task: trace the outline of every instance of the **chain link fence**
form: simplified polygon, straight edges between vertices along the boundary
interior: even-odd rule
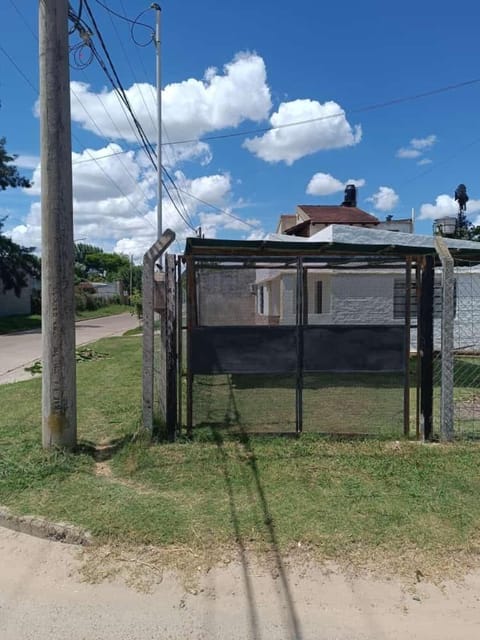
[[[454,325],[454,426],[455,434],[460,437],[480,437],[480,270],[479,266],[462,261],[455,261],[455,295],[456,309]]]

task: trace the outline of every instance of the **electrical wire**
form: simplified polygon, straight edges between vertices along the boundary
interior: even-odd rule
[[[174,188],[181,206],[176,203],[171,192],[170,191],[162,179],[162,184],[164,185],[166,193],[175,209],[182,219],[191,229],[195,231],[195,228],[191,219],[189,213],[185,204],[183,200],[180,192],[174,180],[166,168],[162,166],[163,171]],[[96,32],[100,39],[101,39],[102,47],[107,55],[110,65],[115,74],[115,78],[117,83],[124,92],[123,87],[120,81],[118,74],[116,72],[110,57],[109,57],[101,35],[90,8],[88,5],[88,2],[85,2],[86,9],[91,19]],[[142,139],[141,146],[146,150],[153,165],[156,170],[157,168],[156,163],[154,162],[152,157],[148,150],[153,154],[153,146],[148,142],[149,149],[145,149],[143,144],[144,140],[149,141],[145,133],[145,136],[142,135]],[[127,107],[134,119],[135,124],[138,130],[137,121],[141,128],[141,126],[136,117],[133,113],[133,111],[128,105]],[[150,113],[148,107],[142,93],[142,96],[147,112]],[[113,86],[114,84],[108,72],[107,74]],[[123,102],[128,101],[125,92]],[[118,31],[111,20],[114,27],[118,37],[119,37]],[[113,15],[121,16],[115,12],[112,11]],[[106,71],[105,65],[101,65],[104,71]],[[106,112],[105,106],[101,100],[102,106]],[[112,123],[115,126],[113,119],[109,116]],[[100,2],[98,3],[105,7],[103,3]],[[120,136],[120,133],[117,126],[117,130]],[[125,55],[127,54],[123,48]],[[118,95],[118,91],[114,92]],[[92,43],[89,43],[90,48]],[[95,127],[99,130],[98,126]],[[180,206],[181,208],[183,211],[180,210]],[[100,97],[97,95],[98,99]],[[92,122],[94,120],[91,118]]]
[[[101,158],[95,158],[74,133],[72,133],[72,137],[82,149],[82,151],[90,156],[89,162],[94,162],[109,181],[119,192],[142,217],[156,230],[156,227],[132,201],[122,188],[105,170],[98,161]],[[34,92],[38,99],[38,88],[34,85],[17,64],[11,56],[7,53],[2,45],[0,45],[0,49],[30,87]],[[106,157],[113,155],[109,154]],[[76,164],[74,161],[72,165]]]
[[[198,142],[219,140],[237,137],[244,137],[260,133],[264,133],[302,125],[309,124],[340,117],[346,115],[343,109],[335,113],[308,119],[290,122],[273,126],[256,128],[241,131],[202,137],[202,138],[194,138],[172,141],[168,144],[172,145],[189,144]],[[390,100],[348,110],[348,113],[353,114],[364,113],[385,108],[396,105],[429,97],[475,84],[480,83],[480,78],[476,78],[470,80],[437,88],[429,91]]]
[[[91,33],[86,24],[82,19],[82,13],[84,5],[93,23],[101,44],[113,73],[113,77],[98,53],[94,47],[91,53],[99,62],[110,81],[115,91],[134,120],[135,125],[141,132],[138,139],[140,143],[138,149],[144,149],[152,164],[156,168],[154,149],[133,112],[127,96],[118,76],[90,8],[87,0],[80,0],[78,14],[70,6],[69,17],[74,23],[74,30],[81,29],[80,33],[84,32]],[[417,100],[472,85],[480,82],[480,77],[470,80],[440,87],[435,89],[374,104],[350,110],[349,113],[363,113]],[[345,115],[345,110],[336,113],[325,116],[287,123],[271,127],[264,127],[218,135],[202,137],[200,141],[211,141],[251,135],[290,127],[304,125]],[[179,198],[182,193],[251,227],[257,228],[238,217],[179,188],[163,166],[162,168],[174,186]],[[116,12],[99,0],[94,0],[110,14],[114,15],[131,24],[133,29],[136,24],[155,31],[148,25],[139,22],[139,18],[149,10],[144,10],[134,21]],[[38,90],[1,44],[0,50],[34,91],[38,94]],[[130,150],[124,150],[74,162],[73,164],[94,161],[98,164],[98,160],[105,158],[123,154]],[[198,138],[170,141],[161,144],[166,147],[176,145],[199,142]],[[31,33],[36,37],[31,27],[13,0],[9,1]],[[436,167],[430,167],[406,182],[406,184],[432,171]],[[168,189],[165,189],[176,209],[178,209]],[[467,144],[465,149],[477,143],[480,139]],[[188,216],[187,210],[182,200],[182,205]],[[85,46],[86,42],[81,42],[80,46]],[[448,163],[449,158],[440,164]],[[147,113],[152,116],[147,106]],[[83,61],[82,66],[89,64]],[[124,5],[122,0],[122,7],[125,13]],[[185,220],[184,213],[181,218]],[[92,46],[90,41],[87,46]]]
[[[114,65],[91,9],[87,0],[84,0],[84,5],[98,37],[102,48],[106,56],[116,82],[114,82],[105,65],[101,64],[102,68],[107,74],[107,76],[114,87],[117,93],[119,92],[134,122],[136,128],[140,135],[145,150],[151,161],[153,166],[157,171],[157,164],[154,157],[154,149],[132,109],[127,96]],[[166,193],[175,209],[182,219],[195,232],[195,228],[192,223],[187,209],[183,201],[177,186],[174,180],[166,169],[162,167],[168,178],[171,182],[177,193],[180,202],[183,209],[183,213],[175,201],[164,181],[162,180]],[[98,55],[95,56],[98,61]]]
[[[265,133],[289,127],[299,126],[343,116],[346,112],[342,110],[337,113],[310,119],[292,122],[270,127],[258,128],[224,134],[164,142],[162,146],[171,146],[203,142],[207,142],[226,139],[237,137],[244,137],[258,133]],[[379,110],[391,106],[412,101],[469,86],[480,82],[480,78],[479,78],[455,84],[444,86],[430,91],[403,97],[350,110],[349,113],[362,113],[375,110]]]
[[[97,36],[108,63],[108,68],[92,41],[89,42],[95,57],[111,84],[114,90],[121,99],[128,111],[138,132],[145,151],[153,165],[156,166],[155,157],[155,152],[133,110],[130,104],[128,97],[117,72],[101,32],[99,28],[89,4],[88,0],[83,0],[84,7],[93,25],[93,29]],[[81,36],[83,30],[92,31],[85,21],[78,23],[78,16],[74,15],[71,18],[77,20],[78,30]]]
[[[131,24],[131,36],[133,40],[137,46],[144,47],[148,46],[151,42],[154,37],[155,33],[155,29],[150,25],[143,23],[139,21],[142,16],[153,7],[149,7],[138,14],[138,15],[135,19],[131,19],[127,17],[124,10],[124,15],[118,13],[112,9],[107,5],[99,0],[95,0],[98,4],[104,8],[108,13],[117,17]],[[146,28],[151,31],[151,35],[149,39],[146,43],[140,43],[135,39],[134,34],[134,30],[136,26]]]
[[[231,213],[196,196],[189,192],[179,188],[179,191],[199,202],[211,208],[240,222],[245,225],[250,227],[253,229],[258,230],[258,226],[255,225]]]
[[[30,32],[37,41],[38,39],[37,34],[36,34],[31,26],[25,17],[16,4],[14,0],[10,0],[10,3],[13,7],[16,12],[27,27]]]
[[[38,96],[39,91],[37,87],[33,84],[23,71],[17,64],[15,61],[8,53],[0,43],[0,50],[15,68],[17,71]]]
[[[197,233],[197,229],[190,223],[180,210],[178,206],[174,200],[164,180],[162,178],[162,185],[168,197],[178,214],[182,219],[187,226],[196,234]]]

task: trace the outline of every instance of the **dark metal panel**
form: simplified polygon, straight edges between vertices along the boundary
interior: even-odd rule
[[[354,325],[311,325],[304,328],[304,371],[309,372],[346,372],[404,371],[404,326]]]
[[[191,359],[190,364],[192,374],[237,373],[294,373],[296,369],[296,326],[249,326],[239,327],[216,327],[197,327],[191,329]]]
[[[295,326],[250,326],[246,327],[198,327],[191,330],[191,374],[236,373],[295,373],[297,369],[297,330]],[[404,326],[390,326],[346,325],[342,326],[318,325],[304,327],[304,370],[308,372],[404,371]]]

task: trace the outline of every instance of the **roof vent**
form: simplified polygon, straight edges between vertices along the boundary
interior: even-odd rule
[[[345,189],[344,196],[344,200],[341,206],[350,207],[357,207],[357,201],[356,186],[353,184],[347,184]]]

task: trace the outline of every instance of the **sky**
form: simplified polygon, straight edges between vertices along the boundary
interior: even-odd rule
[[[162,163],[170,176],[164,178],[176,208],[164,191],[163,224],[177,232],[176,251],[181,251],[184,239],[200,227],[205,237],[258,239],[275,230],[281,214],[294,213],[298,204],[341,204],[346,183],[358,186],[358,206],[383,220],[388,215],[404,218],[415,212],[415,232],[432,234],[433,219],[458,211],[452,196],[458,183],[465,183],[470,197],[466,212],[471,222],[480,223],[480,178],[477,159],[480,151],[478,40],[479,5],[472,0],[443,3],[420,0],[395,3],[371,0],[324,3],[312,0],[241,0],[166,0],[162,4]],[[156,174],[103,70],[85,48],[70,57],[75,240],[133,256],[138,262],[156,238]],[[3,230],[20,244],[41,249],[38,78],[38,0],[1,0],[0,87],[0,131],[23,174],[33,179],[32,189],[0,191],[0,217],[6,217]],[[136,117],[156,151],[157,130],[155,76],[155,47],[151,37],[156,15],[145,0],[87,0]],[[132,20],[145,11],[131,33],[131,24],[107,11],[103,5]],[[69,36],[72,50],[81,42],[77,32]],[[81,0],[72,0],[72,8],[78,12]],[[100,51],[98,35],[92,35],[93,42]],[[91,24],[84,7],[83,18]]]

